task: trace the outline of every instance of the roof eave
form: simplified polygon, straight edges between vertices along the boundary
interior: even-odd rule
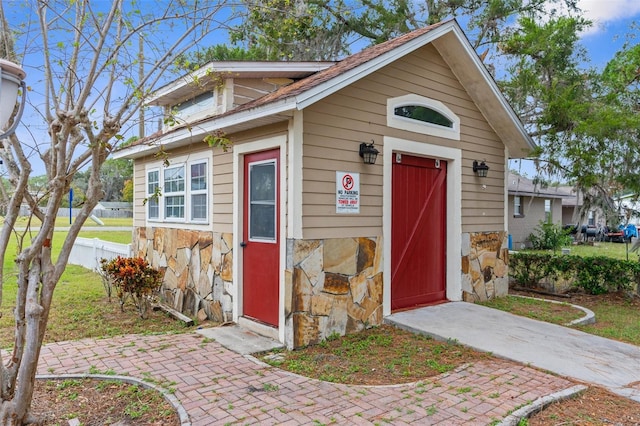
[[[226,77],[236,78],[245,75],[258,77],[281,76],[296,78],[307,76],[332,66],[335,62],[326,61],[320,62],[303,61],[297,62],[282,62],[272,61],[268,62],[252,61],[224,61],[220,62],[210,62],[199,69],[184,75],[154,91],[145,103],[149,105],[162,105],[165,98],[171,98],[173,94],[180,91],[196,82],[204,88],[213,79],[212,74],[222,74]]]
[[[188,125],[165,133],[144,143],[121,149],[113,153],[113,158],[126,158],[133,159],[151,155],[159,151],[161,146],[165,148],[175,148],[195,142],[202,141],[206,135],[220,131],[229,134],[242,130],[246,130],[264,125],[276,123],[284,120],[288,117],[288,113],[295,109],[295,99],[290,98],[259,108],[251,109],[219,117],[211,117],[199,123]]]
[[[496,133],[500,137],[507,148],[511,158],[526,158],[536,146],[517,115],[476,53],[461,29],[457,24],[447,27],[449,33],[434,40],[433,44],[458,78]],[[455,37],[457,43],[453,43],[451,37]]]

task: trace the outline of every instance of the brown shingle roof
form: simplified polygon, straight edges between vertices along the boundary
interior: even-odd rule
[[[261,106],[298,95],[347,72],[394,49],[439,27],[449,21],[445,21],[416,30],[380,44],[369,47],[355,54],[351,55],[334,65],[324,70],[297,81],[287,86],[284,86],[277,90],[240,106],[222,115],[227,115]]]
[[[158,132],[140,139],[130,146],[141,145],[158,138],[180,130],[187,126],[196,126],[208,121],[232,116],[240,112],[262,107],[297,96],[322,84],[346,73],[399,47],[408,42],[426,34],[443,25],[452,21],[448,20],[415,30],[377,45],[372,46],[350,56],[325,69],[286,86],[281,87],[275,91],[241,105],[224,113],[208,117],[183,125],[177,126],[166,132]]]

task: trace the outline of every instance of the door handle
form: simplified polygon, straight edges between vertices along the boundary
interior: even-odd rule
[[[247,245],[247,243],[243,241],[241,242],[240,243],[240,247],[245,248]]]

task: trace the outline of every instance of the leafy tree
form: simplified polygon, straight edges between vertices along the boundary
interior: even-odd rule
[[[176,66],[180,68],[192,71],[207,63],[214,61],[247,61],[270,60],[277,60],[277,57],[270,58],[266,51],[257,47],[253,47],[246,49],[238,46],[234,47],[219,44],[182,55],[176,61]]]
[[[134,195],[133,180],[129,179],[124,182],[124,184],[123,188],[121,192],[121,200],[124,202],[133,202]]]
[[[466,23],[466,32],[474,48],[481,50],[483,57],[493,51],[516,16],[525,15],[543,17],[554,13],[554,6],[576,12],[576,0],[426,0],[422,2],[413,2],[406,0],[361,0],[354,2],[338,0],[242,0],[249,12],[243,22],[232,30],[232,41],[244,46],[266,50],[268,59],[279,58],[291,60],[333,60],[349,52],[349,44],[362,43],[377,44],[418,28],[452,18],[457,18]]]
[[[221,17],[223,5],[205,0],[194,2],[173,1],[156,3],[143,9],[134,1],[95,2],[87,0],[33,0],[7,10],[13,16],[5,20],[4,2],[0,2],[0,44],[7,57],[16,59],[15,51],[39,52],[28,59],[32,67],[28,80],[43,83],[36,96],[37,110],[47,131],[45,135],[38,135],[37,152],[46,169],[45,195],[47,204],[40,206],[38,198],[27,190],[32,167],[27,144],[15,134],[0,142],[0,155],[14,190],[6,201],[7,211],[0,235],[0,282],[3,286],[16,278],[17,292],[15,307],[1,303],[3,314],[15,317],[15,335],[10,355],[0,354],[0,423],[17,425],[35,421],[30,412],[37,362],[46,328],[54,290],[66,266],[71,248],[82,226],[103,195],[102,168],[109,155],[124,139],[119,135],[124,124],[133,122],[150,89],[164,82],[177,57],[190,49],[210,33],[217,22],[235,18],[227,9]],[[86,168],[88,180],[84,201],[75,220],[64,237],[54,232],[57,212],[68,192],[75,175]],[[43,223],[38,230],[28,229],[29,244],[21,245],[10,275],[4,270],[7,242],[14,232],[19,209],[24,202]],[[51,241],[55,238],[64,238],[60,255],[52,259]],[[8,23],[29,23],[15,28],[17,41],[25,44],[16,49]],[[166,38],[167,31],[176,37]]]
[[[103,196],[102,201],[120,201],[122,190],[126,180],[131,179],[133,175],[133,161],[128,159],[107,159],[103,165],[100,172],[104,195]]]
[[[243,3],[248,12],[244,21],[232,30],[230,39],[235,43],[240,43],[250,51],[261,52],[262,58],[270,60],[326,60],[334,58],[344,53],[346,45],[345,40],[346,33],[341,30],[342,24],[336,21],[331,13],[321,2],[302,0],[244,0]]]
[[[578,34],[590,23],[579,18],[560,18],[541,23],[530,17],[523,17],[501,44],[503,52],[513,59],[508,80],[504,82],[503,89],[540,147],[537,153],[540,171],[546,175],[561,176],[572,183],[584,197],[582,209],[574,214],[574,221],[582,222],[590,209],[599,208],[605,213],[609,226],[617,226],[620,217],[612,197],[623,188],[640,190],[637,177],[640,172],[640,165],[634,160],[640,153],[640,139],[638,133],[640,118],[638,112],[637,69],[640,49],[632,47],[620,51],[602,72],[585,68],[580,64],[586,60],[585,53],[578,43]]]

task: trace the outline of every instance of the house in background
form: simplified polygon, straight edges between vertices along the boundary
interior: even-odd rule
[[[170,127],[118,152],[117,157],[134,159],[134,252],[165,271],[162,297],[176,308],[190,314],[200,313],[218,321],[232,321],[294,348],[316,343],[334,333],[348,334],[379,323],[395,311],[452,300],[481,300],[507,294],[508,276],[506,163],[509,157],[526,156],[535,145],[454,20],[421,29],[364,50],[335,63],[218,62],[205,67],[156,91],[152,103],[178,113],[187,124]],[[228,151],[209,147],[202,139],[222,133],[234,143]],[[161,148],[168,156],[169,165],[155,155]]]
[[[560,225],[564,224],[564,214],[563,201],[571,197],[565,188],[555,186],[543,187],[532,180],[514,173],[508,172],[508,230],[511,240],[511,249],[518,250],[530,247],[529,236],[541,222],[550,222]]]

